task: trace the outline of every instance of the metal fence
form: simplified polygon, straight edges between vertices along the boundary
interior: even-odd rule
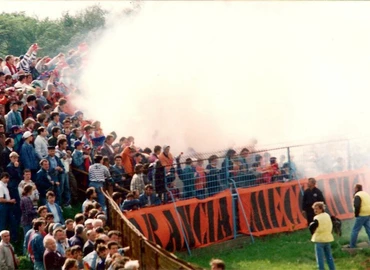
[[[234,180],[237,187],[247,187],[278,182],[284,182],[336,172],[341,172],[353,169],[358,169],[370,165],[370,138],[365,137],[356,139],[288,146],[280,146],[275,148],[255,150],[245,147],[231,149],[209,153],[195,153],[185,156],[176,157],[173,166],[165,168],[166,173],[163,179],[154,177],[149,183],[160,189],[163,181],[173,196],[161,191],[157,192],[164,202],[172,202],[171,196],[176,200],[194,198],[203,199],[231,187],[230,179]]]

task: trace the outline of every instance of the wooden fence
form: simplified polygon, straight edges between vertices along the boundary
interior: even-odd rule
[[[130,250],[126,254],[133,259],[139,260],[141,269],[151,270],[158,269],[167,269],[171,270],[180,269],[186,270],[195,269],[201,269],[203,268],[196,267],[187,262],[177,258],[174,254],[167,251],[149,240],[139,231],[136,228],[125,216],[121,211],[118,206],[109,195],[107,192],[103,192],[107,200],[107,209],[109,216],[109,221],[112,228],[121,232],[122,232],[122,242],[123,246],[130,246]]]

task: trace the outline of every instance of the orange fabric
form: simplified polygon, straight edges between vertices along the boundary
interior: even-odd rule
[[[173,165],[173,161],[174,161],[173,157],[171,153],[168,154],[168,157],[165,156],[163,152],[158,156],[160,157],[158,157],[160,161],[162,166],[165,166],[165,170],[167,174],[168,173]]]
[[[125,147],[121,154],[122,160],[122,165],[124,168],[126,173],[130,175],[131,176],[133,176],[134,172],[133,165],[131,160],[131,156],[130,154],[131,152],[129,147]]]
[[[4,95],[5,96],[1,99],[0,100],[0,104],[1,104],[5,106],[7,104],[8,100],[8,98]]]
[[[152,241],[170,251],[179,251],[186,248],[184,236],[186,237],[191,248],[205,246],[233,238],[233,220],[230,216],[232,209],[232,200],[231,193],[228,189],[212,197],[203,200],[193,199],[185,200],[176,202],[176,208],[171,204],[167,204],[159,206],[143,208],[136,211],[124,212],[128,219],[133,222],[149,241]],[[185,235],[181,232],[183,227]],[[179,217],[176,210],[180,213]]]
[[[248,188],[239,188],[239,195],[248,221],[253,235],[258,236],[262,236],[274,233],[278,233],[299,230],[307,227],[307,222],[302,212],[300,201],[302,196],[301,192],[307,188],[308,179],[304,179],[297,181],[292,181],[285,183],[276,183]],[[367,168],[363,170],[351,171],[318,176],[316,178],[318,188],[322,191],[330,214],[340,219],[346,219],[353,218],[353,213],[352,200],[354,184],[362,184],[365,190],[370,188],[370,184],[366,181],[370,176],[370,172]],[[245,234],[251,234],[245,221],[243,212],[239,210],[239,224],[241,232]]]

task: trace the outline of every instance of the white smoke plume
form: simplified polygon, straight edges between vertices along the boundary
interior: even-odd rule
[[[85,98],[82,105],[88,117],[101,120],[105,132],[116,131],[119,136],[134,136],[137,145],[141,147],[168,144],[176,154],[191,147],[199,151],[217,150],[236,145],[247,145],[251,138],[258,138],[259,144],[266,145],[285,142],[323,140],[368,134],[370,71],[370,18],[368,14],[369,4],[343,3],[283,3],[265,2],[261,3],[243,2],[146,2],[140,11],[130,16],[120,16],[91,47],[89,65],[83,76]]]

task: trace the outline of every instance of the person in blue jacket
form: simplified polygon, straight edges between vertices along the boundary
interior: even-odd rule
[[[28,169],[31,170],[32,176],[32,180],[34,180],[38,169],[39,167],[38,161],[39,161],[38,155],[37,155],[34,147],[33,147],[31,143],[33,139],[33,135],[30,131],[26,131],[23,135],[24,142],[22,145],[20,152],[20,160],[22,165],[24,169]]]
[[[179,177],[182,180],[183,184],[183,196],[182,194],[183,199],[188,199],[194,197],[195,190],[195,186],[196,172],[194,167],[193,166],[193,162],[191,158],[187,158],[185,162],[185,167],[183,170],[181,167],[180,160],[180,156],[176,158],[177,166],[177,173]]]
[[[58,223],[63,224],[65,223],[64,217],[63,216],[61,207],[56,203],[55,202],[55,193],[52,191],[48,191],[46,194],[47,203],[46,204],[47,210],[48,212],[53,214],[54,218],[54,223]]]
[[[161,204],[161,200],[154,194],[153,193],[153,186],[150,184],[149,184],[145,186],[145,191],[139,196],[139,200],[141,204],[141,207],[151,206],[155,205],[159,205]]]
[[[60,159],[56,156],[55,155],[55,146],[48,146],[48,155],[46,158],[49,162],[49,175],[51,176],[52,180],[54,183],[54,190],[56,197],[56,201],[59,205],[61,201],[61,195],[59,185],[60,187],[60,175],[65,172],[65,169],[63,164]]]
[[[44,246],[43,241],[45,230],[45,221],[40,219],[39,219],[34,223],[34,227],[35,232],[32,237],[30,241],[30,247],[32,251],[31,259],[33,257],[34,269],[40,270],[44,270],[43,257],[45,251],[45,247]]]
[[[49,174],[49,161],[43,158],[40,162],[41,169],[37,172],[36,180],[35,183],[39,192],[39,197],[40,205],[45,205],[46,203],[46,193],[53,188],[54,182],[53,182],[51,177]]]
[[[126,196],[126,198],[123,203],[121,209],[123,211],[137,210],[138,209],[141,207],[141,201],[137,199],[134,198],[134,194],[130,192]]]
[[[207,188],[209,196],[212,196],[220,192],[221,190],[220,175],[220,171],[218,167],[217,168],[218,160],[218,156],[216,155],[211,155],[208,160],[209,164],[206,167],[206,178]]]

